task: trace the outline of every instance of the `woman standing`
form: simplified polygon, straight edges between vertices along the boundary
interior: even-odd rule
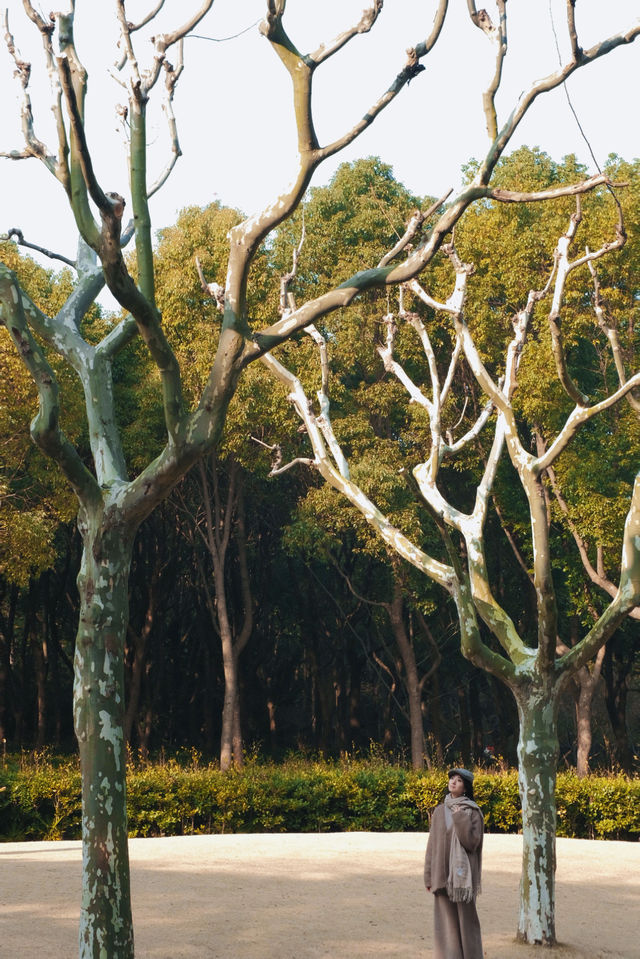
[[[483,959],[481,932],[475,901],[480,891],[484,819],[479,808],[473,800],[473,774],[466,769],[454,768],[449,771],[448,792],[443,802],[436,807],[432,815],[426,853],[424,874],[427,891],[434,893],[434,934],[435,944],[434,959]]]

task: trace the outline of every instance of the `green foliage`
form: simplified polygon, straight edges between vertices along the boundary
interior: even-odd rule
[[[428,828],[429,815],[446,792],[447,776],[444,770],[420,773],[378,760],[312,761],[292,758],[279,766],[250,759],[244,769],[222,774],[216,765],[202,765],[196,755],[186,762],[176,758],[162,763],[129,766],[127,776],[129,835],[142,837],[207,833],[374,831],[414,831]],[[34,761],[9,760],[0,772],[0,838],[5,841],[79,838],[80,829],[80,777],[76,762],[38,757]],[[620,776],[593,776],[582,780],[571,772],[557,775],[558,835],[576,838],[637,839],[640,835],[640,780]],[[484,814],[486,832],[517,833],[520,827],[520,807],[516,771],[492,773],[478,770],[475,781],[475,797]]]
[[[10,760],[0,771],[0,839],[4,841],[51,840],[79,838],[81,825],[81,809],[80,805],[81,783],[79,767],[74,760],[49,759],[46,754],[36,754],[26,762],[22,759]]]
[[[631,779],[621,776],[592,776],[587,779],[580,779],[572,772],[558,778],[563,787],[558,789],[558,835],[576,838],[625,839],[640,839],[640,782],[636,779]]]

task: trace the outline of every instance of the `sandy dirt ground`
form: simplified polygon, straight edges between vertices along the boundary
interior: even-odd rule
[[[130,844],[137,959],[372,959],[429,959],[432,955],[432,902],[421,883],[426,834],[349,833],[313,835],[238,835],[135,839]],[[514,943],[517,920],[521,841],[518,836],[485,836],[483,891],[478,904],[487,959],[535,959],[549,954],[556,959],[638,959],[640,955],[640,843],[597,842],[558,840],[557,902],[557,933],[562,945],[552,952]],[[5,959],[70,959],[78,953],[76,943],[80,890],[80,848],[77,842],[0,844],[0,958]]]

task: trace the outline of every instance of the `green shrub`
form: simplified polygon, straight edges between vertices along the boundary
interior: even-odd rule
[[[0,772],[0,838],[4,841],[19,841],[33,839],[49,840],[75,838],[79,836],[81,824],[81,785],[79,769],[74,761],[51,761],[46,755],[38,754],[31,765],[22,766],[16,762],[8,764]]]
[[[379,760],[334,762],[291,759],[278,765],[251,758],[243,769],[222,774],[216,764],[202,765],[197,756],[154,763],[129,764],[126,777],[130,836],[157,836],[210,833],[369,831],[406,831],[428,829],[430,813],[446,792],[446,771],[417,772]],[[10,757],[0,770],[0,840],[80,838],[80,776],[77,761],[41,755]],[[572,772],[562,772],[557,779],[558,835],[582,838],[638,839],[640,835],[640,780],[619,776],[594,776],[581,780]],[[521,827],[517,771],[491,772],[477,771],[474,790],[489,832],[516,833]]]

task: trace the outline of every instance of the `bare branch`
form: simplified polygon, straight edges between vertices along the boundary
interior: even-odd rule
[[[351,143],[365,130],[372,124],[377,117],[398,95],[403,88],[416,76],[426,68],[419,62],[420,58],[429,52],[426,48],[422,53],[418,53],[418,47],[407,49],[407,59],[405,65],[385,92],[367,111],[357,123],[341,137],[332,143],[318,149],[318,157],[322,160],[334,155],[342,150]]]
[[[142,83],[139,68],[132,41],[131,34],[134,28],[132,24],[126,19],[125,0],[116,0],[117,15],[120,25],[123,51],[121,59],[117,66],[121,69],[124,63],[128,62],[132,77],[130,93],[139,99],[142,98]]]
[[[383,0],[373,0],[373,4],[370,8],[363,10],[360,21],[352,27],[347,29],[327,45],[323,44],[308,58],[317,66],[328,59],[346,45],[354,36],[369,32],[375,23],[383,7]]]
[[[569,249],[573,241],[582,218],[580,205],[578,200],[577,212],[573,214],[566,234],[559,239],[556,251],[557,274],[553,300],[548,319],[552,340],[552,348],[559,380],[567,393],[576,404],[586,406],[590,400],[575,384],[569,373],[564,352],[561,328],[560,313],[567,276],[576,268],[600,258],[612,250],[619,249],[624,245],[626,238],[622,224],[619,222],[616,229],[616,239],[605,243],[596,251],[587,253],[573,262],[569,261]]]
[[[462,342],[460,337],[456,335],[454,348],[451,355],[448,370],[442,388],[440,396],[440,403],[442,407],[446,400],[451,387],[458,362],[462,349]],[[457,428],[458,424],[453,427]]]
[[[70,63],[67,55],[58,58],[59,69],[72,127],[78,162],[91,197],[101,213],[103,225],[102,234],[97,234],[97,227],[84,239],[100,256],[108,286],[120,304],[131,313],[159,371],[162,383],[165,420],[168,434],[174,439],[180,427],[183,408],[183,399],[179,366],[162,328],[154,303],[136,286],[125,265],[120,244],[120,229],[124,206],[124,199],[116,193],[104,193],[95,176],[72,80]]]
[[[631,500],[625,523],[621,555],[621,571],[620,582],[614,598],[587,635],[560,659],[559,670],[564,673],[574,671],[589,661],[622,621],[638,604],[640,597],[640,570],[638,560],[638,543],[640,539],[640,474],[635,479]]]
[[[417,279],[413,278],[406,285],[408,289],[421,299],[424,304],[435,311],[440,311],[452,314],[456,312],[457,308],[453,305],[437,301],[427,293]]]
[[[203,292],[208,296],[212,297],[216,303],[217,307],[220,312],[224,312],[224,307],[225,293],[224,288],[215,282],[209,283],[205,279],[201,264],[198,256],[196,254],[195,261],[197,270]]]
[[[444,203],[453,190],[449,189],[440,199],[436,201],[424,212],[416,210],[408,222],[405,232],[396,245],[387,253],[383,257],[378,264],[379,268],[385,266],[401,252],[402,252],[421,230],[423,225]]]
[[[542,202],[558,198],[583,194],[592,190],[599,185],[622,187],[629,185],[623,182],[613,183],[606,174],[599,173],[585,180],[575,184],[568,184],[548,190],[533,192],[527,192],[515,191],[499,188],[488,189],[482,196],[505,203]]]
[[[341,475],[348,480],[350,476],[348,463],[334,433],[330,417],[329,384],[329,366],[326,340],[313,325],[304,329],[319,348],[321,368],[321,386],[317,393],[320,409],[320,414],[316,420]]]
[[[96,353],[103,353],[108,358],[114,357],[138,335],[138,327],[133,317],[128,316],[117,325],[101,342],[96,348]]]
[[[4,12],[4,37],[8,51],[14,62],[16,69],[14,75],[21,86],[21,111],[22,129],[26,147],[23,151],[13,151],[0,153],[3,157],[13,159],[23,159],[34,157],[40,159],[54,176],[59,176],[58,160],[35,134],[31,97],[29,93],[29,85],[31,73],[31,64],[22,58],[15,44],[14,38],[9,27],[8,9]],[[44,36],[49,37],[49,32]]]
[[[438,6],[435,14],[431,32],[427,38],[416,45],[415,49],[417,58],[420,58],[429,53],[438,40],[448,9],[448,0],[438,0]]]
[[[212,7],[214,0],[203,0],[198,10],[187,20],[181,26],[170,32],[156,35],[153,40],[155,50],[153,64],[143,75],[142,86],[143,92],[146,96],[156,83],[165,58],[167,49],[179,41],[183,40],[195,26],[199,23]]]
[[[606,305],[601,296],[600,284],[596,269],[593,262],[589,259],[588,266],[593,280],[594,294],[594,309],[598,324],[608,338],[619,382],[623,386],[626,381],[626,373],[617,331],[610,321],[606,309]],[[629,392],[626,400],[636,412],[640,413],[640,402]],[[590,252],[587,247],[587,254]]]
[[[297,175],[290,188],[270,207],[235,230],[235,234],[243,233],[243,256],[248,259],[268,232],[279,224],[298,204],[318,164],[350,143],[372,123],[380,112],[393,100],[401,89],[423,68],[418,61],[433,47],[440,33],[448,5],[447,0],[440,0],[432,32],[428,39],[409,51],[407,63],[387,92],[374,104],[360,122],[343,137],[324,148],[320,148],[314,129],[311,106],[311,89],[312,75],[317,65],[310,59],[302,56],[285,32],[282,22],[285,4],[269,0],[267,16],[260,26],[261,33],[267,37],[290,74],[294,89],[294,100],[298,138],[299,166]],[[232,289],[232,284],[227,281],[230,298],[229,307],[238,315],[242,314],[244,305]],[[233,271],[237,273],[240,265],[233,263]]]
[[[297,457],[283,466],[272,466],[272,467],[268,475],[271,477],[279,475],[298,465],[312,466],[316,465],[313,459],[301,457]]]
[[[495,26],[486,10],[477,11],[474,0],[468,0],[468,6],[471,19],[476,26],[481,29],[496,47],[496,65],[494,74],[487,89],[483,94],[483,104],[489,138],[493,141],[497,137],[498,131],[497,117],[495,106],[495,96],[499,88],[504,60],[507,53],[507,27],[506,0],[497,0],[499,23]]]
[[[138,24],[129,23],[128,28],[131,33],[135,32],[151,22],[164,6],[165,0],[159,0],[155,8],[150,11]]]
[[[618,591],[617,586],[605,576],[603,568],[594,568],[589,558],[587,545],[570,515],[569,508],[561,492],[554,469],[549,467],[547,473],[556,501],[564,516],[579,553],[584,568],[591,581],[605,591],[610,597],[615,598]],[[635,607],[629,614],[632,618],[640,620],[640,607]],[[598,566],[601,567],[602,550],[598,550]]]
[[[386,371],[393,374],[405,388],[412,402],[416,403],[428,411],[432,411],[432,403],[393,357],[393,351],[397,329],[396,323],[393,314],[388,314],[383,318],[386,328],[385,344],[377,346],[377,351],[381,358]],[[404,318],[408,317],[406,313]]]
[[[568,0],[566,6],[568,31],[570,42],[572,57],[577,63],[580,59],[582,54],[582,50],[579,44],[575,22],[575,0]]]
[[[494,410],[494,406],[492,402],[488,400],[473,426],[461,437],[456,442],[447,430],[447,444],[441,444],[441,456],[450,456],[458,452],[466,446],[478,436],[490,418]]]
[[[108,205],[107,198],[97,182],[93,169],[85,135],[83,122],[74,87],[69,59],[65,54],[57,58],[58,70],[68,112],[73,138],[72,164],[78,164],[86,187],[101,213],[106,212]],[[74,213],[82,234],[88,245],[97,250],[99,230],[88,210],[83,196],[80,201],[81,208],[74,205]]]
[[[180,40],[185,38],[190,31],[193,30],[209,11],[213,4],[214,0],[202,0],[200,7],[179,27],[171,32],[163,34],[161,38],[156,38],[156,46],[161,42],[162,46],[165,50]]]
[[[566,447],[581,426],[603,411],[613,406],[628,394],[630,390],[638,388],[640,384],[640,373],[636,373],[615,392],[600,402],[590,407],[578,406],[571,413],[561,431],[543,456],[536,458],[535,467],[536,472],[541,472],[549,467]]]
[[[282,317],[294,311],[296,307],[295,302],[295,297],[289,291],[290,284],[296,276],[299,258],[301,252],[305,241],[306,233],[304,218],[303,212],[301,237],[298,246],[294,249],[292,259],[292,267],[289,273],[283,274],[280,281],[279,313]]]
[[[257,358],[266,350],[289,338],[297,331],[339,308],[346,307],[362,292],[381,286],[406,283],[428,305],[435,309],[447,309],[453,314],[456,308],[437,302],[411,283],[432,259],[465,210],[477,199],[492,198],[509,202],[531,202],[584,192],[606,182],[606,176],[599,175],[581,183],[570,185],[549,191],[541,191],[534,194],[497,190],[482,186],[474,186],[462,192],[441,216],[426,240],[398,266],[388,265],[358,272],[335,289],[307,302],[292,313],[255,335],[253,342],[245,344],[245,364]]]
[[[56,259],[61,261],[75,269],[77,265],[75,260],[71,260],[61,254],[56,253],[49,250],[36,244],[26,241],[21,230],[17,228],[11,228],[8,232],[2,239],[10,239],[15,236],[17,244],[41,253],[51,259]]]
[[[495,166],[519,124],[536,98],[542,94],[558,87],[572,74],[578,69],[608,54],[617,47],[631,43],[640,35],[640,22],[636,22],[631,28],[601,41],[587,50],[579,50],[579,55],[574,57],[566,64],[544,78],[534,83],[520,98],[505,124],[499,132],[479,170],[475,181],[480,184],[487,183]]]
[[[147,192],[147,199],[154,195],[165,183],[182,153],[179,143],[177,125],[173,108],[173,100],[176,84],[184,68],[183,59],[183,41],[179,40],[179,57],[176,68],[166,58],[163,65],[166,74],[165,85],[165,96],[162,105],[168,124],[170,138],[171,152],[169,160],[164,170]]]
[[[417,547],[399,530],[390,523],[387,519],[353,482],[342,475],[331,462],[320,430],[300,381],[270,354],[266,354],[261,360],[270,370],[289,390],[289,398],[303,422],[314,452],[314,465],[326,481],[343,494],[358,508],[365,518],[394,550],[449,591],[453,590],[452,569],[429,556]]]

